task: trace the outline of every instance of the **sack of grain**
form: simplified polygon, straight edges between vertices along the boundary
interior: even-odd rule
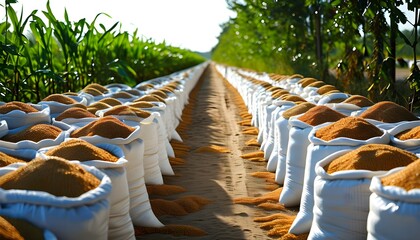
[[[67,109],[73,107],[79,107],[86,108],[87,103],[87,99],[82,97],[72,97],[62,94],[51,94],[39,102],[37,103],[43,105],[48,105],[50,109],[50,114],[51,118],[54,118]]]
[[[418,237],[420,233],[420,183],[419,179],[420,160],[416,161],[405,167],[393,169],[386,174],[381,176],[377,176],[373,177],[370,187],[371,192],[369,212],[367,220],[367,228],[368,234],[367,239],[414,239]]]
[[[286,160],[285,163],[279,162],[279,173],[283,168],[284,176],[284,183],[282,192],[278,201],[286,206],[298,206],[301,198],[304,180],[304,175],[306,167],[306,163],[307,149],[310,143],[308,136],[314,126],[316,126],[326,122],[334,122],[346,116],[325,106],[316,106],[311,108],[303,114],[292,116],[289,120],[289,131]]]
[[[15,102],[7,102],[9,103],[0,102],[0,120],[5,120],[8,124],[8,128],[12,129],[27,125],[32,125],[38,123],[51,123],[50,113],[50,109],[48,105],[42,104],[32,104],[19,102],[13,101]]]
[[[145,110],[149,112],[154,116],[153,120],[156,124],[158,135],[158,142],[159,152],[158,150],[159,164],[160,168],[163,175],[174,175],[172,168],[169,163],[169,159],[168,156],[175,157],[174,152],[169,142],[169,138],[166,125],[163,118],[164,110],[166,106],[160,107],[154,105],[154,104],[148,103],[152,105],[147,108],[139,108]],[[134,106],[133,104],[128,106]]]
[[[162,172],[165,172],[165,175],[175,175],[170,164],[166,151],[166,147],[164,146],[165,142],[159,142],[159,136],[158,123],[156,118],[159,113],[151,113],[147,112],[148,116],[144,118],[144,117],[135,116],[131,115],[111,115],[122,121],[127,125],[132,126],[140,126],[141,138],[144,143],[144,155],[143,159],[145,170],[145,179],[146,183],[151,184],[163,184]],[[99,116],[104,116],[110,111],[99,111]]]
[[[264,149],[264,155],[265,159],[268,159],[267,167],[267,171],[274,172],[276,171],[279,157],[281,159],[284,154],[279,147],[280,143],[280,139],[283,132],[278,128],[277,121],[284,111],[296,105],[295,103],[286,101],[280,101],[274,100],[273,104],[276,108],[272,113],[270,119],[270,123],[268,129],[268,136],[266,140],[266,145]]]
[[[322,105],[335,102],[337,101],[341,102],[350,97],[350,95],[345,93],[337,92],[339,93],[333,93],[324,95],[319,99],[317,103],[318,105]]]
[[[371,193],[369,189],[372,177],[384,174],[391,169],[398,167],[405,166],[417,160],[417,155],[392,146],[384,144],[368,144],[360,147],[354,150],[345,150],[334,153],[320,161],[315,166],[316,177],[314,183],[314,207],[313,211],[314,217],[308,239],[330,239],[338,236],[342,239],[366,239],[367,233],[367,218],[369,211],[369,197]]]
[[[145,183],[145,172],[147,169],[144,165],[144,143],[141,137],[141,130],[139,126],[133,128],[123,123],[114,117],[108,116],[99,119],[81,128],[75,130],[70,133],[70,137],[76,137],[93,144],[101,144],[106,143],[116,145],[123,150],[125,158],[128,161],[126,167],[127,173],[127,179],[130,198],[130,215],[134,224],[140,226],[161,227],[163,225],[156,217],[152,211]]]
[[[112,188],[110,178],[94,167],[85,166],[70,163],[62,159],[50,157],[48,160],[36,159],[22,166],[11,165],[0,169],[0,215],[24,219],[41,228],[48,229],[56,235],[58,239],[107,239],[109,208],[108,198]]]
[[[37,124],[24,126],[7,131],[7,134],[0,139],[0,147],[11,149],[33,149],[37,150],[44,147],[53,146],[63,142],[66,137],[71,129],[71,127],[63,125],[64,126],[57,126],[50,124],[39,123]]]
[[[17,162],[28,162],[32,160],[36,157],[37,151],[38,150],[32,149],[23,148],[19,149],[12,149],[1,147],[0,148],[0,161],[3,166],[0,167],[4,167],[6,163],[11,164]]]
[[[412,121],[408,122],[402,122],[390,129],[388,131],[390,135],[391,143],[396,146],[400,148],[410,150],[408,151],[420,152],[416,149],[420,148],[420,121]]]
[[[308,233],[312,225],[314,198],[314,180],[316,175],[315,170],[315,164],[324,158],[340,150],[353,149],[357,148],[362,145],[377,143],[380,144],[389,144],[389,134],[385,131],[380,129],[361,118],[355,117],[347,117],[341,119],[334,123],[327,123],[314,127],[311,131],[308,136],[310,143],[308,147],[307,152],[305,167],[303,191],[302,193],[299,212],[289,231],[290,233],[297,234]]]
[[[286,162],[288,150],[287,151],[289,139],[289,131],[290,127],[289,124],[289,120],[291,117],[305,113],[306,111],[315,106],[308,102],[304,102],[296,105],[290,106],[280,113],[280,115],[275,122],[275,128],[274,126],[275,136],[275,147],[277,152],[275,152],[277,159],[275,181],[280,184],[284,184],[286,172]]]
[[[93,145],[81,139],[66,139],[66,141],[57,146],[43,148],[38,151],[38,156],[56,156],[71,161],[78,161],[82,164],[95,167],[105,173],[110,178],[112,185],[112,189],[109,197],[110,205],[108,237],[110,239],[134,239],[134,230],[129,212],[130,206],[130,202],[126,171],[127,160],[125,159],[122,149],[115,145],[105,143]]]

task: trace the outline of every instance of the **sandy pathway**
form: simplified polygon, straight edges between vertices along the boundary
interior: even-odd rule
[[[198,92],[195,98],[189,99],[192,106],[192,121],[181,135],[185,144],[191,148],[187,155],[181,158],[186,159],[186,164],[173,166],[176,176],[164,178],[166,184],[182,186],[188,191],[163,197],[167,200],[175,200],[184,196],[197,195],[208,199],[212,202],[199,211],[183,216],[160,216],[159,219],[165,224],[182,224],[197,227],[207,232],[207,236],[199,237],[188,237],[184,236],[176,237],[165,234],[150,234],[142,235],[139,239],[183,239],[187,238],[200,239],[269,239],[264,230],[260,229],[257,223],[253,222],[253,217],[268,215],[262,210],[248,205],[234,204],[233,199],[246,196],[255,197],[267,192],[265,179],[250,177],[249,173],[259,171],[265,171],[265,163],[251,163],[239,157],[244,153],[257,150],[259,148],[246,146],[245,141],[256,136],[245,135],[241,134],[241,127],[237,124],[240,120],[237,107],[233,102],[233,95],[227,89],[223,80],[211,64],[203,74],[197,87]],[[202,151],[202,147],[206,147],[216,145],[224,147],[229,153]]]

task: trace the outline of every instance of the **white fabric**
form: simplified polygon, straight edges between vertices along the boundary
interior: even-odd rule
[[[415,139],[401,140],[396,137],[395,136],[404,131],[407,130],[420,126],[420,121],[412,121],[410,122],[403,122],[388,130],[388,131],[390,135],[391,143],[395,146],[400,148],[410,150],[408,149],[419,148],[420,146],[420,139]]]
[[[350,95],[345,93],[331,93],[333,94],[323,95],[322,96],[317,103],[319,105],[323,105],[328,103],[336,99],[346,99],[351,96]]]
[[[389,134],[384,130],[382,136],[376,137],[366,140],[361,140],[345,138],[337,138],[330,141],[324,141],[316,137],[315,134],[318,129],[326,126],[332,123],[326,123],[317,126],[312,129],[308,136],[310,143],[307,150],[304,179],[303,191],[301,197],[300,208],[296,218],[289,230],[290,233],[299,234],[308,233],[311,227],[313,216],[314,194],[315,165],[319,161],[337,151],[348,149],[354,149],[362,145],[376,143],[385,144],[389,144]]]
[[[12,129],[27,125],[33,125],[39,123],[49,123],[51,122],[50,113],[50,108],[48,105],[44,104],[29,104],[33,107],[38,110],[38,112],[34,112],[26,113],[22,111],[18,110],[14,110],[9,112],[5,114],[0,114],[0,120],[5,120],[8,124],[8,129]],[[4,102],[0,102],[0,106],[6,103],[4,103]]]
[[[53,118],[57,116],[66,110],[77,105],[77,104],[81,104],[86,106],[88,101],[87,100],[86,98],[82,97],[72,97],[79,103],[75,104],[64,104],[59,102],[53,101],[41,101],[37,104],[46,105],[48,105],[50,109],[50,117]]]
[[[46,192],[14,189],[8,190],[0,189],[0,215],[24,219],[32,223],[41,228],[50,230],[59,239],[69,240],[78,239],[107,239],[109,208],[109,202],[108,198],[112,188],[110,178],[96,168],[82,165],[86,170],[94,175],[101,181],[98,187],[87,192],[78,197],[72,198],[54,196]],[[15,170],[22,165],[14,164],[0,169],[0,176]]]
[[[362,108],[356,105],[348,103],[328,103],[324,105],[330,108],[347,116],[351,116],[353,113],[354,112],[360,112],[360,111]]]
[[[112,162],[100,160],[94,160],[84,161],[84,159],[66,159],[69,160],[73,160],[80,161],[82,164],[95,167],[103,172],[110,178],[112,185],[112,189],[109,197],[110,205],[109,219],[108,236],[109,239],[123,239],[121,240],[135,239],[134,229],[131,218],[129,214],[130,204],[129,194],[126,171],[127,160],[124,157],[124,153],[121,148],[115,145],[104,143],[94,145],[109,152],[120,159],[116,162]],[[43,148],[38,151],[40,155],[44,154],[48,151],[56,146]]]
[[[409,191],[395,186],[383,186],[381,182],[381,178],[402,170],[404,168],[397,168],[390,171],[386,174],[382,176],[376,176],[372,178],[370,189],[372,193],[370,197],[370,206],[367,221],[367,227],[368,235],[367,239],[372,240],[386,240],[399,239],[403,240],[416,239],[420,234],[420,189],[413,189]]]
[[[276,182],[278,181],[279,184],[283,184],[284,174],[280,174],[281,177],[279,178],[277,173],[278,167],[278,161],[283,159],[283,155],[285,152],[281,147],[281,141],[283,132],[278,126],[278,119],[281,118],[283,112],[295,105],[293,102],[287,101],[280,101],[276,100],[272,103],[277,107],[272,113],[270,128],[270,133],[267,140],[267,148],[266,150],[267,156],[264,158],[268,159],[267,170],[271,172],[276,172]],[[274,153],[277,157],[272,156]],[[272,148],[270,153],[270,147]],[[272,146],[269,145],[272,144]]]
[[[330,155],[316,164],[315,167],[316,177],[314,183],[314,206],[313,213],[314,215],[308,239],[366,239],[367,233],[367,218],[369,211],[369,197],[371,194],[369,187],[373,176],[384,174],[386,171],[353,170],[341,171],[329,174],[325,171],[324,167],[332,161],[353,150],[343,150]]]
[[[126,138],[116,138],[110,139],[97,136],[85,136],[80,138],[93,144],[106,143],[117,145],[123,150],[125,158],[128,162],[126,166],[128,187],[130,199],[130,215],[134,225],[149,227],[162,227],[163,225],[156,217],[152,211],[147,190],[145,184],[145,170],[143,161],[144,159],[144,143],[141,139],[141,132],[140,127],[137,126],[135,131]]]
[[[305,169],[306,161],[307,149],[310,143],[308,136],[313,127],[307,123],[303,122],[298,119],[299,115],[298,116],[294,116],[289,119],[289,135],[287,148],[286,163],[286,167],[284,180],[283,189],[280,195],[279,202],[283,204],[287,207],[299,206],[301,198],[303,187]]]
[[[67,136],[72,129],[68,126],[64,125],[59,125],[61,126],[56,126],[62,129],[62,132],[54,139],[42,139],[42,140],[38,142],[34,142],[30,140],[24,140],[14,143],[16,142],[11,142],[5,141],[0,139],[0,147],[11,149],[32,149],[37,150],[41,148],[57,145],[64,141]],[[8,130],[7,134],[15,134],[20,132],[27,128],[29,126],[21,126],[21,127],[10,130]],[[2,131],[0,128],[0,135]]]

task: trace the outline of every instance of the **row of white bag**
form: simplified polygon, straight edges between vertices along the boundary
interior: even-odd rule
[[[253,117],[253,124],[260,129],[258,139],[268,161],[267,167],[268,171],[276,172],[276,181],[284,186],[279,201],[286,206],[300,206],[299,212],[290,230],[291,233],[298,234],[310,232],[310,239],[324,239],[328,238],[347,239],[365,239],[367,235],[373,239],[409,239],[418,234],[420,230],[416,227],[420,222],[420,189],[413,190],[408,193],[397,187],[384,187],[380,185],[380,181],[375,178],[369,190],[371,179],[385,173],[383,172],[359,171],[347,171],[343,173],[331,175],[326,174],[323,168],[328,161],[332,161],[337,156],[365,144],[375,143],[392,144],[404,149],[408,149],[416,153],[420,151],[420,140],[402,141],[394,137],[397,133],[420,125],[420,121],[391,124],[385,124],[371,120],[367,120],[384,131],[382,136],[363,141],[351,139],[337,139],[327,142],[315,137],[316,130],[329,124],[327,123],[313,127],[299,120],[297,115],[287,120],[282,117],[282,113],[296,104],[292,102],[271,100],[263,87],[255,85],[242,76],[236,69],[218,66],[219,71],[226,74],[227,80],[239,90]],[[365,110],[351,104],[326,104],[331,108],[347,115],[356,115]],[[280,84],[272,82],[288,90],[301,88],[295,85],[300,79],[289,79]],[[321,96],[317,98],[305,98],[309,100],[318,99],[317,105],[337,97],[342,98],[347,95],[339,93],[332,96]],[[366,220],[370,208],[371,214],[368,225]],[[257,75],[261,79],[267,79],[267,75]],[[371,206],[369,209],[369,197],[372,192]],[[252,76],[251,72],[246,76]]]
[[[98,136],[85,137],[81,138],[118,156],[119,160],[115,163],[97,160],[91,161],[85,161],[81,164],[102,181],[99,187],[76,198],[56,197],[49,194],[35,191],[13,190],[6,190],[0,189],[0,215],[26,219],[41,228],[50,230],[59,239],[135,239],[133,225],[148,227],[160,227],[164,226],[156,217],[152,211],[145,183],[154,184],[163,184],[162,173],[173,174],[167,155],[163,156],[162,153],[173,154],[166,134],[164,143],[157,137],[162,135],[157,131],[162,116],[169,116],[168,112],[150,110],[153,114],[147,119],[127,118],[115,116],[136,130],[125,139],[120,138],[110,139]],[[15,143],[0,141],[0,151],[15,156],[30,159],[69,139],[70,132],[97,119],[74,119],[67,122],[59,122],[52,118],[52,124],[61,128],[63,132],[55,139],[45,139],[37,143],[25,140]],[[172,100],[174,109],[180,108],[181,112],[184,105],[188,103],[188,94],[197,82],[206,65],[202,64],[190,70],[188,77],[183,79],[183,87]],[[3,117],[10,121],[0,120],[0,137],[12,132],[17,132],[26,126],[9,129],[8,124],[14,120],[11,115],[20,113],[15,111],[11,114]],[[37,123],[31,117],[45,117],[41,114],[48,113],[51,105],[41,104],[42,111],[37,113],[22,115],[27,123]],[[15,170],[20,165],[12,165],[2,169],[2,174]],[[181,115],[175,115],[179,122]],[[180,114],[178,109],[172,113]],[[52,103],[55,107],[61,104]],[[47,234],[51,240],[52,234]],[[162,159],[166,160],[162,165]]]

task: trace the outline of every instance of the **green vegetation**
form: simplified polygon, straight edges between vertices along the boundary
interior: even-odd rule
[[[360,94],[370,97],[373,101],[389,100],[394,101],[412,110],[420,107],[420,70],[415,66],[411,69],[412,75],[403,83],[395,80],[396,60],[403,57],[416,60],[418,51],[417,45],[419,38],[417,31],[419,24],[419,2],[415,0],[368,1],[326,0],[300,0],[290,1],[268,0],[227,0],[230,7],[236,13],[236,17],[230,20],[222,26],[223,30],[219,38],[219,43],[213,50],[212,59],[216,62],[255,70],[281,74],[299,73],[305,76],[316,77],[337,86],[345,91],[355,94]],[[411,31],[400,31],[397,24],[409,22],[414,29]],[[415,19],[408,19],[399,8],[403,6],[414,13]]]
[[[88,84],[94,82],[104,85],[112,83],[124,83],[132,86],[142,81],[169,74],[198,64],[206,60],[205,58],[188,50],[170,46],[165,43],[159,43],[137,36],[137,32],[131,33],[118,31],[118,22],[108,29],[104,25],[97,22],[99,17],[107,14],[98,14],[91,24],[84,19],[74,22],[69,21],[67,12],[65,12],[64,21],[59,21],[52,12],[48,1],[46,10],[41,13],[48,19],[44,22],[35,10],[28,17],[18,16],[12,6],[17,0],[6,0],[4,5],[6,16],[5,22],[0,23],[0,100],[5,102],[16,100],[27,102],[37,102],[52,93],[60,93],[70,91],[77,92]]]

